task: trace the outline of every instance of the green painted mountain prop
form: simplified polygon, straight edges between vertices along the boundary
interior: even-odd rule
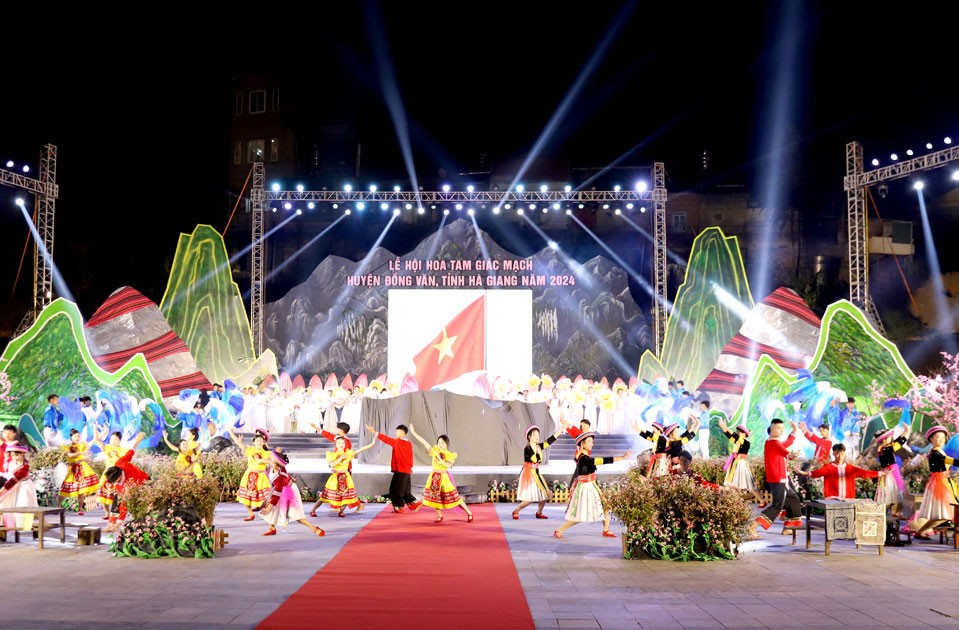
[[[27,331],[10,342],[0,357],[0,370],[5,371],[10,379],[13,400],[2,409],[4,415],[23,416],[40,417],[47,405],[47,396],[52,393],[71,398],[99,391],[128,394],[138,400],[149,399],[158,402],[162,400],[159,386],[149,370],[144,355],[136,354],[116,372],[110,374],[99,367],[91,355],[84,335],[82,318],[76,305],[60,297],[42,311],[36,321]],[[154,418],[152,412],[148,409],[143,412],[142,425],[152,433]],[[29,435],[43,437],[35,426]]]
[[[828,381],[831,386],[845,391],[847,395],[857,398],[857,408],[871,416],[880,413],[887,427],[899,421],[899,411],[873,408],[869,393],[869,387],[873,381],[885,385],[885,391],[892,397],[901,396],[909,390],[915,377],[902,357],[897,347],[876,331],[862,312],[849,301],[842,300],[829,305],[822,319],[822,331],[810,369],[816,381]],[[747,384],[740,404],[733,416],[732,424],[745,423],[752,435],[751,442],[754,448],[760,448],[765,441],[766,425],[758,409],[759,402],[772,399],[781,400],[792,388],[797,379],[789,374],[766,355],[762,355],[752,376]],[[914,429],[923,422],[922,418],[913,418]]]
[[[209,225],[198,225],[191,234],[180,234],[167,288],[159,308],[172,328],[187,345],[199,368],[212,381],[221,383],[228,378],[233,379],[250,371],[256,362],[251,331],[241,292],[233,280],[227,252],[222,236]]]
[[[683,380],[688,390],[695,391],[713,368],[723,349],[741,328],[744,317],[754,306],[741,253],[735,236],[726,237],[719,227],[711,227],[702,231],[693,242],[684,282],[678,289],[667,325],[660,362],[665,372],[661,376]],[[641,358],[640,375],[656,367],[649,365],[643,367]],[[725,291],[729,297],[725,301],[720,298],[717,289]]]
[[[638,377],[641,381],[645,381],[650,383],[654,382],[657,378],[662,377],[668,378],[666,369],[655,355],[649,350],[647,350],[641,355],[638,373]]]

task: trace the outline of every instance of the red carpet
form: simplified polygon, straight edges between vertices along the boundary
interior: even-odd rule
[[[492,504],[470,505],[475,517],[474,523],[466,523],[466,515],[459,509],[445,511],[443,524],[434,524],[435,512],[425,507],[412,514],[394,514],[388,506],[368,524],[321,570],[257,627],[263,629],[367,628],[381,630],[385,629],[454,628],[458,630],[533,629],[534,623],[502,529]]]

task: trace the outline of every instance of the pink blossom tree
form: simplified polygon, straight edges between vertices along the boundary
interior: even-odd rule
[[[915,411],[925,414],[941,424],[955,430],[959,429],[959,355],[952,355],[946,352],[942,352],[943,359],[938,373],[931,375],[920,375],[916,377],[914,386],[906,396],[910,401]]]

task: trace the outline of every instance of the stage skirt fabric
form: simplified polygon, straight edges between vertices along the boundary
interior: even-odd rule
[[[38,503],[35,482],[30,477],[21,480],[0,498],[0,508],[15,507],[38,507]],[[29,531],[32,527],[34,520],[34,514],[3,514],[0,522],[4,528],[10,530]]]
[[[518,502],[536,502],[547,501],[551,498],[552,494],[538,468],[538,465],[530,462],[525,462],[519,477],[516,497]]]
[[[237,491],[237,501],[242,504],[248,506],[258,506],[271,495],[272,489],[270,480],[266,472],[247,469],[244,473]]]
[[[669,459],[665,453],[654,453],[649,462],[647,469],[647,477],[657,477],[669,474]]]
[[[746,456],[737,456],[733,457],[727,470],[724,481],[724,485],[752,492],[756,492],[756,483]]]
[[[95,493],[99,485],[99,479],[90,465],[86,461],[81,461],[77,463],[68,465],[68,471],[59,493],[61,497],[76,497]]]
[[[455,507],[460,503],[461,497],[449,472],[433,470],[430,474],[425,488],[422,502],[424,506],[439,509],[447,509]]]
[[[605,518],[601,495],[595,481],[595,474],[578,477],[573,486],[565,516],[566,520],[577,522],[590,522],[601,521]]]
[[[268,514],[260,514],[262,518],[275,527],[282,527],[286,528],[290,522],[294,522],[306,518],[301,499],[299,489],[295,482],[291,482],[283,488],[278,503],[272,508]]]
[[[329,477],[325,486],[321,494],[321,500],[330,505],[331,508],[337,508],[350,506],[359,502],[352,477],[348,472],[333,472]]]
[[[925,519],[930,521],[949,520],[953,519],[953,509],[951,504],[959,501],[954,483],[950,478],[947,472],[935,472],[930,474],[916,519]]]
[[[898,465],[894,464],[883,469],[878,478],[874,502],[890,505],[895,504],[901,505],[903,502],[903,491],[905,484]]]

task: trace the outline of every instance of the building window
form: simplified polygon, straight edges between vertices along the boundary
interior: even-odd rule
[[[235,141],[233,151],[233,165],[242,165],[242,143],[239,141]]]
[[[249,113],[252,114],[264,113],[266,110],[266,90],[255,90],[249,92]]]
[[[685,212],[677,212],[672,214],[672,225],[673,229],[680,232],[684,232],[688,230],[687,215]]]
[[[273,88],[272,91],[271,107],[272,111],[279,111],[280,107],[280,88]]]
[[[278,138],[270,138],[270,161],[274,162],[278,161]]]
[[[240,116],[243,114],[243,92],[237,92],[235,102],[235,115]]]
[[[264,160],[265,143],[263,139],[247,140],[247,163],[261,162]]]

